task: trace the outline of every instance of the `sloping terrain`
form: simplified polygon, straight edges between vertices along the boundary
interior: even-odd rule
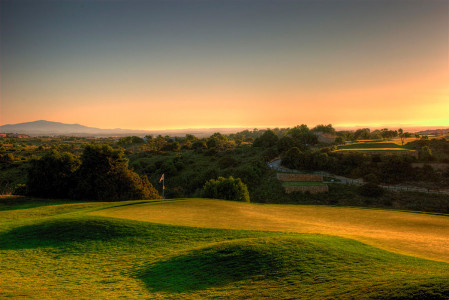
[[[310,205],[274,205],[254,204],[208,199],[189,199],[163,204],[144,204],[111,208],[111,209],[95,211],[94,215],[123,218],[157,223],[210,228],[216,228],[307,233],[319,233],[351,238],[394,252],[449,262],[449,217],[441,215],[436,215],[388,210]]]
[[[281,227],[294,219],[280,220],[281,214],[291,211],[293,206],[255,205],[214,200],[188,200],[159,203],[136,201],[117,203],[60,204],[50,205],[46,201],[40,204],[10,206],[0,212],[0,298],[43,299],[75,298],[80,299],[104,298],[191,299],[205,298],[314,299],[338,298],[342,299],[367,298],[390,299],[447,299],[449,295],[449,264],[390,252],[350,239],[327,235],[295,233]],[[226,221],[219,215],[233,213],[235,217],[228,219],[228,224],[238,224],[251,230],[218,229],[161,224],[101,216],[95,214],[115,213],[130,218],[146,215],[155,217],[177,212],[174,223],[187,222],[188,203],[199,211],[188,220],[193,225],[201,212],[208,214],[210,219],[215,218],[220,226],[225,227]],[[271,221],[259,215],[259,221],[266,221],[265,225],[255,223],[250,217],[251,210],[257,220],[258,208],[263,208],[273,215]],[[416,226],[412,218],[393,221],[406,226]],[[323,209],[323,215],[329,215],[328,207],[313,207],[318,212]],[[363,223],[353,215],[346,214],[346,218],[353,218],[356,225]],[[319,226],[315,222],[319,216],[310,217],[310,226]],[[244,213],[249,219],[237,220]],[[381,215],[385,211],[367,210]],[[371,230],[375,231],[378,227],[372,223]],[[429,216],[445,219],[443,216]]]

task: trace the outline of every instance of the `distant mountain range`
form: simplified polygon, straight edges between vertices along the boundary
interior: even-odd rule
[[[9,124],[0,126],[0,133],[11,133],[24,134],[32,136],[75,136],[94,137],[125,136],[134,135],[138,136],[153,135],[185,136],[187,134],[192,134],[198,137],[207,137],[216,132],[224,134],[229,134],[245,130],[246,129],[252,130],[254,128],[215,128],[193,129],[154,130],[144,130],[122,129],[118,128],[112,129],[103,129],[76,124],[69,124],[42,120],[36,121],[16,124]],[[419,134],[444,134],[449,133],[449,128],[443,129],[424,127],[412,127],[408,128],[404,127],[404,131],[415,132]],[[337,130],[353,130],[357,128],[337,128]]]
[[[15,133],[24,134],[32,136],[92,136],[96,137],[119,136],[124,136],[135,135],[139,136],[154,135],[184,136],[186,134],[192,134],[198,137],[205,137],[209,136],[215,132],[220,132],[224,134],[234,133],[248,128],[217,128],[195,129],[154,130],[154,131],[143,130],[123,129],[118,128],[112,129],[103,129],[76,124],[69,124],[57,122],[54,122],[43,120],[36,121],[16,124],[9,124],[0,126],[0,133]]]

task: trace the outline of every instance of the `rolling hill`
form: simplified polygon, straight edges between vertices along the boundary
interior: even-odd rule
[[[262,205],[207,199],[191,199],[163,201],[131,201],[112,203],[67,203],[63,201],[31,199],[27,202],[0,201],[0,275],[0,298],[79,299],[274,299],[449,299],[449,265],[442,252],[438,261],[387,251],[374,243],[357,241],[356,235],[370,235],[396,229],[398,237],[412,227],[418,230],[409,244],[428,238],[436,240],[446,239],[448,217],[422,214],[366,209],[341,208],[322,206],[299,206],[292,212],[292,205]],[[354,224],[344,237],[337,232],[350,223]],[[428,251],[419,256],[438,258]],[[429,243],[426,248],[438,248],[437,244]],[[384,235],[386,243],[395,244]],[[318,233],[320,228],[327,232]]]

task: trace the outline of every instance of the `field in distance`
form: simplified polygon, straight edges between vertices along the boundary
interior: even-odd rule
[[[443,249],[448,243],[447,233],[449,217],[443,216],[390,211],[319,206],[264,205],[205,199],[146,201],[68,203],[63,201],[30,199],[17,203],[0,199],[0,298],[76,299],[114,299],[118,298],[171,299],[225,298],[290,299],[447,299],[449,295],[449,267],[447,255]],[[416,255],[400,255],[383,249]],[[417,249],[406,245],[416,243]],[[415,257],[419,256],[436,259],[432,260]],[[392,246],[399,242],[398,250]],[[427,251],[423,246],[427,242]]]

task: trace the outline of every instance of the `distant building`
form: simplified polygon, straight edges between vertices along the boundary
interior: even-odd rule
[[[7,134],[5,133],[0,133],[0,138],[6,138],[7,136]]]

